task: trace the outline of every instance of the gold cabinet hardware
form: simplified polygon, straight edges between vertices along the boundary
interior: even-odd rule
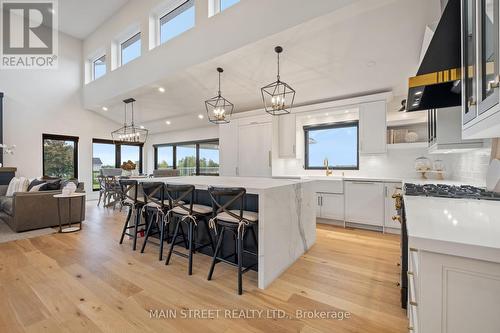
[[[410,331],[414,331],[414,328],[411,326],[409,326],[408,329]]]
[[[414,252],[418,252],[418,249],[414,248],[409,248],[409,251]]]
[[[410,301],[409,304],[413,306],[418,306],[418,303],[413,301]]]
[[[393,216],[392,219],[394,221],[399,221],[397,222],[401,223],[401,216],[399,215],[395,215],[397,216]]]
[[[409,272],[408,270],[407,275],[412,276],[414,275],[414,273],[410,271]]]
[[[467,101],[467,105],[470,109],[470,107],[478,105],[477,104],[477,102],[472,98],[471,98]]]
[[[497,75],[495,79],[495,80],[488,82],[488,86],[487,84],[488,90],[490,90],[495,89],[500,87],[500,77]]]

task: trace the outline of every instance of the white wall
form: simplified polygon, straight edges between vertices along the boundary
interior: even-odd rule
[[[147,142],[144,150],[145,152],[145,160],[144,173],[152,173],[154,169],[154,150],[153,145],[157,144],[161,144],[182,142],[203,140],[219,138],[219,130],[218,126],[212,125],[210,126],[180,131],[175,131],[150,135]]]
[[[31,177],[40,177],[42,173],[42,133],[79,136],[79,179],[84,182],[88,191],[91,185],[92,153],[92,138],[110,138],[110,132],[120,126],[92,112],[83,109],[81,97],[82,77],[82,42],[66,35],[59,34],[59,68],[55,70],[0,70],[0,91],[4,92],[4,142],[8,144],[17,144],[15,155],[4,155],[4,165],[18,168],[17,175]]]

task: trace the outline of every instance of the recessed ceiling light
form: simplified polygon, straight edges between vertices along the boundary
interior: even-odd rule
[[[165,92],[165,88],[161,87],[159,87],[158,90],[159,92],[164,93]]]
[[[164,122],[167,124],[168,125],[172,124],[171,123],[171,121],[168,120]]]
[[[48,11],[53,14],[55,14],[55,9],[51,8],[49,8]]]
[[[198,117],[199,119],[203,119],[205,117],[201,114],[199,114]]]
[[[104,106],[102,108],[103,111],[108,111],[108,108]]]
[[[329,114],[330,113],[325,113],[325,116],[328,116]]]
[[[142,125],[141,124],[140,128],[143,129],[146,127]]]
[[[349,114],[349,110],[347,110],[343,112],[347,114],[348,112]]]

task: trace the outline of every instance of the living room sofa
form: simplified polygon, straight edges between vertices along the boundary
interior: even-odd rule
[[[57,199],[52,196],[62,193],[62,190],[57,190],[34,192],[17,192],[11,197],[4,196],[7,191],[8,185],[0,185],[0,220],[8,224],[13,231],[18,232],[57,226],[59,225]],[[80,200],[72,199],[72,222],[78,220],[82,209]],[[61,215],[63,222],[67,221],[69,206],[64,204],[61,207]],[[84,192],[84,183],[78,183],[77,192]],[[85,218],[85,209],[83,209],[83,221]]]

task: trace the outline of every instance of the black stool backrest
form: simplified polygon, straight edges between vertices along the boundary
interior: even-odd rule
[[[151,202],[159,205],[163,207],[164,206],[165,194],[164,187],[165,189],[165,184],[162,182],[142,182],[142,188],[144,196],[144,199],[146,204]]]
[[[167,184],[165,187],[165,193],[167,198],[169,202],[170,209],[177,207],[179,207],[184,210],[191,216],[193,212],[193,206],[195,190],[195,185],[187,185]],[[186,200],[190,200],[187,204],[182,202],[188,201]]]
[[[131,200],[135,204],[137,204],[138,200],[137,201],[138,189],[138,184],[137,180],[125,180],[121,179],[123,180],[119,180],[121,192],[122,200],[126,200],[127,199]]]
[[[245,202],[246,188],[239,188],[217,187],[210,186],[208,189],[209,194],[212,201],[212,206],[215,217],[218,214],[223,212],[241,221],[243,218],[243,214]],[[229,210],[233,205],[238,204],[239,208],[239,216]]]

